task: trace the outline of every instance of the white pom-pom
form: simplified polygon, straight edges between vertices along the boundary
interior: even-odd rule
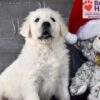
[[[67,43],[71,44],[75,44],[77,41],[77,36],[73,34],[71,34],[70,32],[65,35],[65,40],[66,38]]]

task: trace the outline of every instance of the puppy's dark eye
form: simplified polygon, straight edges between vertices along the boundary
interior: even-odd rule
[[[54,23],[56,20],[52,17],[51,18],[51,19]]]
[[[36,18],[34,22],[38,22],[40,19],[41,18]]]

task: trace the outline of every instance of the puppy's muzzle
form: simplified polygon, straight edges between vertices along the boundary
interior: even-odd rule
[[[51,24],[48,22],[43,22],[42,27],[42,33],[40,37],[38,38],[41,39],[47,39],[52,38],[51,31],[50,32]]]

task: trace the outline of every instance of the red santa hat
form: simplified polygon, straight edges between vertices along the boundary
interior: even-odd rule
[[[98,34],[100,34],[100,20],[98,21],[94,19],[84,19],[82,15],[83,13],[83,9],[82,11],[83,7],[82,9],[83,2],[82,1],[84,0],[75,0],[73,4],[73,5],[69,19],[68,28],[69,33],[67,33],[65,37],[68,43],[72,44],[76,43],[77,39],[78,37],[78,39],[82,39],[82,40],[90,38]],[[95,28],[93,27],[97,27]],[[97,28],[98,27],[98,30]]]

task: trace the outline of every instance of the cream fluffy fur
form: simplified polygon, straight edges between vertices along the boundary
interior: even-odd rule
[[[61,100],[70,100],[69,91],[68,93],[69,77],[69,60],[68,51],[65,47],[64,42],[64,35],[67,31],[66,27],[63,20],[60,15],[56,12],[48,8],[42,8],[35,11],[31,12],[28,16],[20,29],[20,34],[24,36],[26,41],[21,53],[17,59],[2,73],[1,72],[0,81],[0,100],[3,100],[3,98],[7,98],[10,100],[49,100],[52,95],[54,95],[60,99]],[[51,27],[50,31],[53,37],[52,39],[39,40],[38,37],[42,35],[42,23],[46,21],[50,23]],[[34,22],[34,21],[38,16],[39,18],[39,22]],[[55,18],[56,21],[54,23],[51,19],[51,17]]]

